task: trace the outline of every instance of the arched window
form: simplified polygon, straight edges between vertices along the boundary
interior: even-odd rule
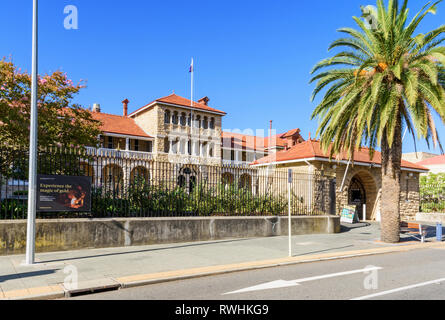
[[[173,114],[172,121],[173,124],[176,125],[178,124],[178,112],[175,111]]]
[[[230,172],[225,172],[224,174],[223,172],[222,179],[222,183],[225,185],[229,185],[233,184],[234,180],[234,178],[233,174],[229,173]]]
[[[169,110],[165,110],[164,115],[164,123],[166,124],[170,124],[171,120],[171,114]]]
[[[105,166],[102,171],[102,177],[105,187],[109,190],[113,191],[113,192],[117,191],[119,192],[121,190],[122,186],[124,173],[122,168],[119,166],[114,164],[110,164],[106,166]]]
[[[248,174],[243,174],[240,178],[239,183],[239,187],[245,189],[249,191],[251,191],[252,181],[251,176]]]
[[[164,138],[164,153],[169,153],[170,151],[170,142],[168,138],[166,138],[168,137]]]
[[[201,126],[205,129],[208,129],[208,118],[206,117],[204,117],[203,122],[203,126]]]
[[[187,122],[186,118],[186,114],[185,113],[181,113],[180,122],[181,126],[186,126],[186,120]]]
[[[201,128],[201,116],[197,115],[199,116],[196,116],[196,121],[195,121],[197,125],[197,128]]]
[[[211,130],[215,129],[215,119],[213,116],[210,120],[210,129],[213,129]]]
[[[86,176],[92,177],[93,184],[95,181],[95,172],[93,166],[87,163],[81,163],[80,166],[81,172]]]
[[[178,175],[178,186],[181,188],[185,188],[186,186],[186,177],[184,175],[180,175],[179,177]]]
[[[130,177],[130,183],[133,184],[135,183],[140,184],[148,184],[149,182],[149,173],[147,169],[147,168],[139,166],[139,167],[134,168],[131,172]]]
[[[188,114],[187,119],[187,126],[189,126],[190,128],[191,124],[191,120],[192,122],[191,115],[192,114]]]

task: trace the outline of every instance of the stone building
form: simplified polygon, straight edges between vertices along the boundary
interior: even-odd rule
[[[335,184],[335,196],[336,206],[336,213],[339,214],[342,208],[347,205],[357,205],[360,219],[365,216],[367,220],[378,220],[380,215],[381,177],[381,153],[376,151],[372,160],[369,156],[369,149],[363,148],[355,153],[353,162],[343,155],[332,161],[321,149],[319,140],[310,140],[297,144],[289,149],[268,156],[251,163],[255,167],[275,167],[281,169],[293,169],[306,172],[315,176],[318,174],[332,177]],[[428,172],[427,168],[402,159],[402,168],[400,205],[402,218],[406,220],[413,219],[419,211],[420,202],[419,187],[419,175]],[[307,187],[312,193],[313,187]]]
[[[429,169],[430,173],[437,174],[441,173],[445,173],[445,155],[436,155],[436,156],[425,159],[419,162],[416,163]]]

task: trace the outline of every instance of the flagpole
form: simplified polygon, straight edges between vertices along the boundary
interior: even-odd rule
[[[191,64],[191,107],[191,130],[190,128],[191,136],[190,142],[191,154],[192,157],[193,153],[193,147],[194,147],[192,142],[193,138],[194,123],[193,110],[194,105],[193,101],[194,97],[194,61],[192,57]]]
[[[32,47],[32,73],[31,96],[31,108],[30,131],[29,169],[28,194],[29,199],[28,200],[27,235],[26,252],[26,265],[33,265],[35,261],[36,210],[37,184],[37,129],[38,123],[37,119],[38,115],[37,108],[37,94],[38,86],[37,82],[38,66],[38,0],[33,0],[33,24]]]

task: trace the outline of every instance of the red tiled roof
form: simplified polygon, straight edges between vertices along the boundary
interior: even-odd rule
[[[223,143],[222,147],[227,147],[232,148],[231,141],[233,137],[233,147],[236,149],[240,149],[244,148],[247,150],[251,150],[264,151],[266,144],[265,146],[264,138],[250,135],[240,134],[241,133],[225,132],[223,130],[222,135]]]
[[[442,156],[439,156],[431,158],[421,161],[416,164],[418,164],[422,166],[433,165],[445,165],[445,155],[440,155]]]
[[[97,112],[92,112],[92,117],[96,120],[101,122],[103,124],[99,127],[103,132],[110,133],[126,135],[148,138],[152,138],[135,123],[134,119],[127,117]]]
[[[282,138],[285,138],[294,136],[298,136],[300,134],[301,130],[297,128],[298,129],[293,129],[289,131],[282,135]]]
[[[158,99],[140,108],[129,115],[130,116],[132,116],[155,103],[164,103],[176,105],[183,107],[191,108],[191,100],[179,96],[175,94],[171,94],[171,95]],[[218,114],[226,115],[226,113],[222,111],[212,108],[204,104],[198,102],[194,102],[193,104],[193,108],[211,112],[220,113]]]
[[[261,137],[243,134],[230,132],[222,132],[222,139],[229,139],[234,138],[234,147],[239,149],[244,148],[251,150],[255,149],[259,151],[263,151],[268,148],[279,147],[283,148],[287,146],[287,140],[283,137],[289,137],[300,133],[300,129],[294,129],[285,133],[272,136],[273,137]],[[230,147],[226,141],[223,141],[223,147]]]
[[[329,154],[324,153],[321,148],[320,142],[315,140],[309,140],[302,143],[298,144],[286,151],[281,151],[258,160],[252,163],[252,165],[257,165],[297,160],[317,158],[329,159]],[[353,161],[355,162],[381,165],[381,152],[375,151],[373,159],[370,159],[369,154],[369,148],[363,148],[355,152]],[[428,171],[429,170],[421,165],[402,160],[402,168]],[[348,161],[348,158],[344,152],[340,157],[333,156],[337,160]]]

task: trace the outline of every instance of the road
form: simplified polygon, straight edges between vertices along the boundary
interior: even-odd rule
[[[71,298],[85,300],[333,300],[408,300],[445,300],[445,249],[423,249],[413,251],[302,264],[219,275],[181,281],[176,281],[83,296]]]

